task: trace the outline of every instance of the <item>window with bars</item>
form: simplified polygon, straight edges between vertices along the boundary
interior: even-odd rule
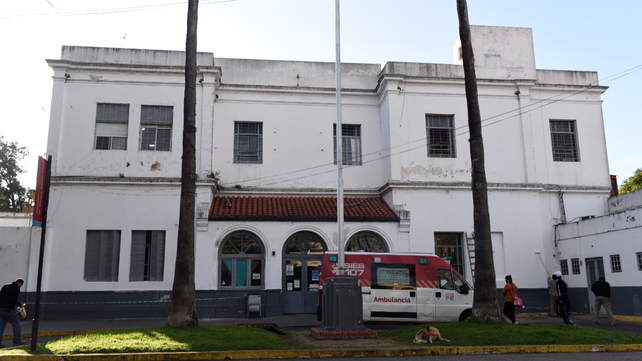
[[[127,150],[127,145],[129,104],[119,104],[97,103],[95,135],[94,149],[99,150]]]
[[[431,157],[452,158],[456,157],[455,139],[454,128],[454,115],[436,115],[426,114],[426,128],[428,143],[428,156]]]
[[[567,120],[550,120],[551,139],[553,158],[554,161],[567,162],[580,162],[578,144],[578,140],[576,126],[576,122]]]
[[[568,260],[560,260],[560,265],[562,274],[564,275],[568,275],[569,273],[568,264]]]
[[[619,254],[617,255],[610,255],[611,269],[612,272],[622,272],[621,265],[620,256]]]
[[[155,106],[143,105],[141,108],[141,137],[140,150],[149,151],[171,151],[171,144],[173,120],[173,106]]]
[[[165,236],[165,231],[132,231],[132,238],[130,267],[130,282],[143,281],[163,281],[164,275]]]
[[[84,281],[89,282],[118,282],[118,275],[121,231],[117,230],[88,230],[86,236],[85,264],[84,267]]]
[[[575,259],[571,259],[572,273],[573,274],[581,274],[580,267],[580,262],[578,258],[573,258]]]
[[[362,165],[361,140],[361,125],[342,124],[342,159],[343,165]],[[333,125],[334,145],[334,164],[337,164],[337,137],[336,124]]]
[[[460,275],[464,275],[464,266],[463,241],[462,243],[463,233],[434,233],[434,240],[435,254],[439,257],[447,261]]]
[[[637,260],[638,271],[642,271],[642,252],[637,252],[636,254]]]
[[[249,164],[262,164],[262,123],[246,122],[234,122],[234,163]]]

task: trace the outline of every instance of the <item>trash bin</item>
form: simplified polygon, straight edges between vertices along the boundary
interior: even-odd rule
[[[248,295],[247,304],[247,317],[249,318],[253,317],[254,318],[261,318],[261,295],[259,294],[250,294]]]

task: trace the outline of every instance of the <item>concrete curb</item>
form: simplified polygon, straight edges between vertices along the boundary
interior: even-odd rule
[[[264,350],[252,351],[224,351],[202,352],[179,352],[112,354],[38,355],[26,354],[5,355],[1,356],[3,361],[23,361],[27,359],[40,361],[85,361],[90,360],[123,361],[144,361],[183,360],[187,361],[198,360],[215,360],[268,359],[272,358],[289,359],[356,357],[418,356],[468,354],[481,354],[496,353],[500,354],[523,353],[559,353],[598,352],[617,352],[642,351],[642,344],[630,344],[628,345],[577,345],[503,346],[475,347],[433,347],[411,348],[373,349],[327,350],[282,350],[268,351]]]

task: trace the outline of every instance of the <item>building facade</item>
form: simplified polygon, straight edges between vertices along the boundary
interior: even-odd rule
[[[474,276],[474,245],[470,158],[463,68],[459,63],[459,43],[455,40],[453,65],[393,62],[385,64],[342,64],[342,135],[345,200],[345,240],[339,242],[336,221],[336,104],[333,63],[216,58],[210,53],[198,53],[197,112],[197,175],[196,290],[199,317],[246,317],[248,295],[261,295],[261,316],[315,311],[321,253],[328,250],[435,253],[446,259],[470,282]],[[43,317],[166,317],[174,274],[179,207],[183,105],[183,52],[64,46],[60,59],[47,61],[54,72],[52,106],[47,153],[53,157],[43,288]],[[482,118],[497,287],[502,288],[505,274],[511,274],[531,312],[547,305],[546,274],[560,268],[555,244],[554,226],[566,219],[601,213],[611,189],[600,98],[606,87],[599,86],[596,72],[536,70],[531,29],[473,26],[472,31]],[[36,284],[30,282],[26,290],[33,292]]]

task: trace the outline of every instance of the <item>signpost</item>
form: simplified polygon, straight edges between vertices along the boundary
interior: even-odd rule
[[[45,242],[47,213],[51,173],[51,163],[52,157],[49,155],[47,160],[39,156],[38,165],[38,169],[33,219],[33,225],[42,227],[38,266],[36,297],[34,309],[34,318],[32,322],[32,333],[30,350],[34,353],[37,349],[38,327],[39,317],[41,286]]]

